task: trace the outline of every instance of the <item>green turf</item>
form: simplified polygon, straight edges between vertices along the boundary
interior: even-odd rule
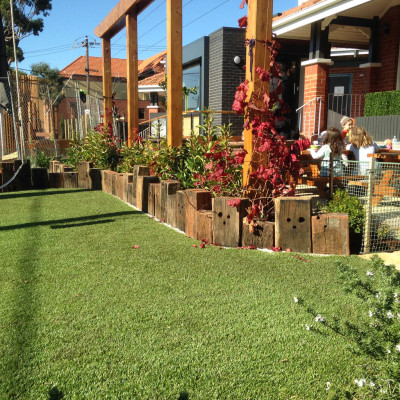
[[[326,316],[352,316],[360,311],[343,293],[339,285],[334,260],[339,257],[310,257],[296,258],[296,254],[270,254],[258,251],[191,247],[196,242],[139,212],[109,195],[99,192],[76,190],[49,190],[0,194],[0,399],[211,399],[326,399],[325,382],[330,381],[333,386],[344,386],[361,377],[354,372],[366,361],[351,354],[342,338],[321,332],[307,332],[303,325],[312,321],[293,301],[293,296],[306,297],[309,303]],[[367,263],[352,256],[351,263],[363,269]]]

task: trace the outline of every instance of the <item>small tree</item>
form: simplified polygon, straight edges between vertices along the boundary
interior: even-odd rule
[[[42,99],[49,101],[49,93],[52,103],[56,100],[55,106],[59,104],[63,97],[64,96],[60,94],[63,88],[63,82],[64,78],[59,74],[59,70],[56,68],[51,68],[50,65],[44,62],[40,62],[31,65],[31,71],[32,75],[39,77],[39,94]]]
[[[22,49],[19,46],[19,42],[26,37],[33,35],[38,36],[43,30],[44,25],[42,16],[45,17],[49,15],[49,12],[52,8],[52,0],[13,0],[14,24],[15,24],[14,29],[17,48],[17,60],[21,62],[24,58]],[[6,52],[9,66],[14,60],[12,37],[12,32],[13,28],[11,22],[10,0],[0,0],[0,7],[5,38],[6,48]]]

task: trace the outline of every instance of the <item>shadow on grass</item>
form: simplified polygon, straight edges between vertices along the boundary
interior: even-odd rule
[[[87,216],[82,217],[70,218],[60,220],[38,221],[21,224],[4,226],[0,226],[0,231],[5,231],[18,229],[29,228],[40,226],[45,226],[50,225],[54,229],[53,227],[63,223],[66,227],[70,227],[69,223],[75,223],[85,225],[92,223],[96,223],[96,220],[101,220],[97,223],[101,223],[104,218],[118,217],[128,215],[143,214],[139,211],[120,211],[122,212],[109,213]]]
[[[187,392],[184,392],[180,393],[180,394],[177,400],[190,400],[189,397],[188,393]]]
[[[84,226],[92,225],[103,224],[108,223],[115,222],[115,219],[104,219],[106,220],[93,221],[89,222],[75,223],[71,224],[55,225],[50,225],[51,229],[61,229],[77,227]]]
[[[20,244],[20,256],[15,269],[15,285],[12,294],[14,300],[11,318],[10,333],[10,343],[11,349],[10,356],[6,362],[6,374],[2,378],[3,384],[5,384],[9,391],[9,398],[27,398],[27,383],[34,377],[30,376],[32,370],[33,358],[33,344],[37,339],[37,322],[36,318],[38,307],[38,302],[36,294],[36,286],[38,262],[38,252],[41,241],[41,234],[39,228],[35,232],[27,231],[21,239]],[[33,222],[42,218],[42,207],[40,198],[34,198],[31,205],[28,218],[32,221],[32,226],[38,226]]]
[[[62,190],[64,189],[55,190],[43,189],[43,190],[20,192],[4,193],[0,193],[0,200],[3,199],[11,199],[16,198],[33,197],[51,195],[56,195],[72,193],[93,191],[89,189],[72,189]]]
[[[53,387],[50,391],[49,389],[48,396],[49,394],[48,400],[60,400],[64,398],[64,396],[63,392],[58,389],[57,387]]]

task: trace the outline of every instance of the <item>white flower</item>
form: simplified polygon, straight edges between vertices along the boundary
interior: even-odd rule
[[[300,302],[299,301],[297,297],[294,297],[294,302],[296,303]]]
[[[331,383],[330,382],[326,382],[326,390],[329,390],[331,387]]]
[[[398,293],[394,293],[394,298],[396,303],[398,303],[399,302]]]
[[[363,378],[359,380],[355,379],[355,381],[354,381],[359,387],[363,387],[364,385],[365,383],[366,385],[366,379]]]
[[[400,344],[399,344],[395,346],[396,350],[400,352]]]
[[[371,387],[375,387],[375,383],[372,381],[371,380],[370,385]]]
[[[305,324],[305,326],[306,330],[310,331],[312,329],[312,325]]]
[[[379,291],[375,296],[376,298],[380,298],[381,297],[381,293]]]
[[[369,317],[373,317],[374,313],[373,311],[369,310]]]
[[[388,313],[387,311],[387,318],[391,319],[395,318],[394,317],[393,313],[389,311]]]
[[[374,276],[374,273],[371,271],[367,271],[366,275],[369,276]]]
[[[323,322],[325,321],[324,317],[320,314],[317,314],[316,318],[315,316],[315,321],[318,322]]]
[[[387,349],[387,353],[390,354],[391,352],[391,350],[389,349]]]

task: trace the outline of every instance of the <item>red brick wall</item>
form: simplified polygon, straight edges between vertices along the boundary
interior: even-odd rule
[[[326,64],[315,64],[305,67],[304,104],[316,97],[322,97],[321,118],[321,122],[320,131],[326,129],[326,124],[328,86],[328,80],[329,66]],[[307,106],[303,108],[303,127],[302,131],[308,138],[318,131],[318,126],[313,122],[319,117],[316,115],[310,115]],[[311,103],[312,110],[315,110],[315,104]]]
[[[382,66],[379,70],[379,83],[375,91],[390,91],[396,89],[396,84],[398,61],[400,34],[400,5],[392,7],[383,17],[380,21],[379,42],[379,60],[382,64]],[[383,27],[386,23],[389,27],[390,31],[386,35],[383,31]]]

